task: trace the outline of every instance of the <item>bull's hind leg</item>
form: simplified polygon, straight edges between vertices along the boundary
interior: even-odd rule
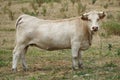
[[[17,71],[17,64],[19,59],[22,58],[22,61],[25,68],[27,67],[26,64],[25,60],[24,55],[26,51],[27,50],[25,45],[16,45],[16,46],[13,51],[13,56],[12,69],[13,71]]]
[[[28,68],[26,62],[25,53],[27,52],[28,46],[24,48],[22,54],[21,52],[21,57],[23,68],[24,71],[27,71]]]
[[[12,70],[16,72],[17,70],[17,64],[18,60],[20,57],[20,51],[18,46],[16,45],[13,51],[13,57],[12,66]]]

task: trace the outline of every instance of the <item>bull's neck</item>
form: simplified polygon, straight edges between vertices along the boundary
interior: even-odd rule
[[[87,41],[88,39],[90,46],[92,42],[92,40],[93,32],[92,32],[87,24],[84,24],[83,26],[84,36]]]

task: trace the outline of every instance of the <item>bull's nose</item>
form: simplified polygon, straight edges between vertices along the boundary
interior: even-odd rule
[[[94,31],[98,31],[98,27],[92,27],[93,32]]]

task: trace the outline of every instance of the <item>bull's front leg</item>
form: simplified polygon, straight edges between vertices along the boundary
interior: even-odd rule
[[[73,65],[72,63],[73,67],[74,71],[75,70],[79,69],[79,64],[78,66],[79,62],[78,64],[79,61],[78,60],[79,56],[78,58],[79,54],[80,44],[79,42],[76,42],[72,43],[72,59]]]
[[[83,67],[82,58],[81,60],[82,56],[82,52],[83,51],[79,50],[78,57],[78,65],[81,70]]]

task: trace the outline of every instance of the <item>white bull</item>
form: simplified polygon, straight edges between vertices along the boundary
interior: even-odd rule
[[[26,71],[27,67],[25,59],[25,54],[27,50],[30,45],[33,45],[42,49],[49,50],[71,49],[72,51],[73,69],[78,69],[82,67],[81,55],[81,51],[88,49],[91,44],[92,37],[93,33],[94,32],[98,31],[99,27],[98,22],[99,20],[105,17],[105,13],[104,12],[93,11],[86,13],[79,17],[67,19],[57,20],[49,20],[39,19],[35,17],[27,15],[22,15],[17,19],[16,26],[16,45],[13,51],[13,63],[12,68],[15,72],[17,68],[17,63],[19,58],[21,58],[23,67],[24,71],[25,69]]]

